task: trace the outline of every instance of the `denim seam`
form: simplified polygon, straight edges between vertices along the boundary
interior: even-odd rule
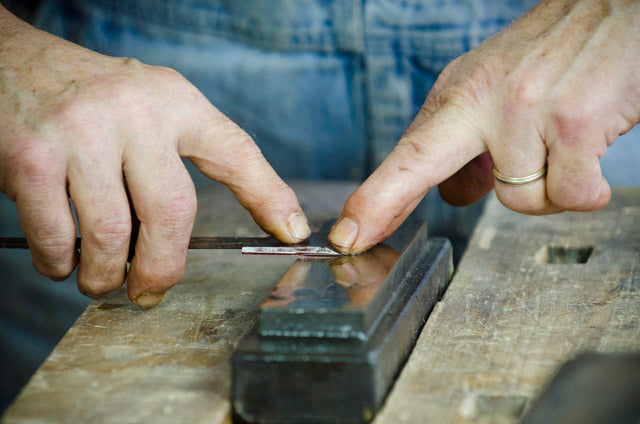
[[[211,37],[219,37],[271,50],[311,51],[334,52],[361,52],[363,41],[361,27],[353,24],[353,18],[361,14],[356,6],[355,0],[351,5],[336,6],[329,21],[321,28],[314,28],[290,26],[279,27],[275,30],[266,30],[262,28],[252,28],[250,20],[239,18],[228,18],[215,11],[205,11],[205,16],[198,14],[199,17],[190,17],[189,11],[183,11],[173,6],[173,14],[170,7],[160,8],[150,15],[148,10],[139,10],[129,2],[122,0],[77,0],[83,3],[85,10],[105,9],[109,10],[116,9],[127,17],[121,18],[123,22],[135,22],[135,27],[140,28],[153,35],[171,36],[175,39],[206,42]],[[105,12],[104,16],[112,16]]]

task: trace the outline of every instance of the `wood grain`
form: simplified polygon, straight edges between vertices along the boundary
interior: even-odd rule
[[[640,350],[640,189],[616,189],[609,207],[594,213],[568,213],[547,217],[528,217],[504,209],[495,198],[490,201],[447,292],[430,317],[411,356],[375,423],[516,423],[560,364],[584,351],[623,352]],[[594,250],[586,264],[541,264],[547,246],[575,248],[593,246]]]
[[[640,350],[640,189],[616,189],[612,203],[602,211],[586,214],[566,214],[550,217],[528,217],[506,211],[492,198],[446,295],[432,313],[409,360],[376,422],[503,423],[515,423],[560,364],[582,351],[617,352]],[[131,305],[122,290],[91,304],[3,416],[4,423],[45,422],[168,423],[181,422],[223,423],[229,421],[230,354],[241,337],[255,324],[258,306],[294,259],[285,257],[244,257],[233,251],[189,251],[187,274],[158,307],[145,311]],[[217,185],[199,193],[199,215],[193,235],[250,236],[263,235],[246,211],[238,207],[226,189]],[[294,185],[314,229],[328,218],[336,216],[355,186],[338,183],[311,183]],[[595,247],[586,264],[542,264],[546,247]]]
[[[244,256],[237,251],[189,251],[186,275],[180,283],[168,292],[160,306],[144,311],[128,302],[124,288],[91,304],[61,341],[3,416],[2,421],[8,423],[40,422],[55,423],[95,422],[106,423],[222,423],[230,421],[230,356],[238,341],[256,323],[258,306],[295,259],[291,257]],[[193,236],[259,236],[264,235],[245,210],[240,207],[226,188],[220,185],[212,185],[198,194],[199,210]],[[346,199],[357,186],[351,183],[293,183],[313,229],[318,229],[323,222],[338,215]]]

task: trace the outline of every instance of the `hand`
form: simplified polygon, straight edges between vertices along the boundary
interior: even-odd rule
[[[141,222],[134,255],[128,274],[128,296],[139,306],[153,306],[184,275],[187,247],[196,211],[196,198],[193,184],[179,157],[187,157],[207,176],[226,184],[264,230],[289,243],[302,241],[311,233],[294,193],[276,174],[248,135],[211,105],[199,91],[173,70],[145,65],[133,59],[106,57],[32,28],[11,15],[0,6],[0,162],[0,189],[15,201],[20,222],[29,243],[34,266],[39,272],[56,280],[65,279],[78,264],[78,288],[89,297],[98,297],[121,286],[125,280],[128,249],[132,226],[131,207]],[[82,241],[81,255],[74,248],[76,230],[69,202],[70,197],[76,209]]]
[[[610,187],[602,176],[598,160],[619,135],[629,131],[640,119],[640,1],[552,0],[542,2],[505,30],[451,63],[443,70],[421,110],[393,151],[380,166],[347,201],[340,219],[330,234],[330,241],[343,252],[360,252],[391,235],[431,188],[440,183],[441,196],[452,204],[465,205],[477,201],[494,187],[491,165],[510,178],[531,175],[548,163],[548,172],[545,178],[520,186],[495,182],[496,195],[507,208],[527,214],[550,214],[566,210],[589,211],[603,207],[610,200]]]

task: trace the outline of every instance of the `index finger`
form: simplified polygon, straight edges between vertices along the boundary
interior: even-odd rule
[[[347,253],[355,253],[365,250],[391,235],[419,203],[430,188],[435,186],[455,173],[467,163],[486,150],[480,131],[471,124],[472,120],[457,106],[445,105],[432,113],[424,107],[394,149],[378,168],[347,201],[340,217],[329,236],[330,242],[341,251]]]
[[[203,98],[206,103],[202,108],[201,118],[181,140],[179,144],[179,155],[188,158],[208,177],[228,186],[243,207],[249,211],[256,222],[266,231],[286,243],[298,243],[309,237],[310,231],[306,218],[293,191],[277,174],[264,157],[259,148],[247,133],[211,105]]]

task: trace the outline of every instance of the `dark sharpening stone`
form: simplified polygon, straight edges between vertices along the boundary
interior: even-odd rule
[[[263,336],[258,325],[241,341],[233,355],[232,366],[232,395],[235,418],[241,421],[256,423],[357,423],[370,421],[381,406],[402,366],[406,360],[432,308],[445,291],[453,272],[451,246],[447,238],[424,239],[405,252],[388,275],[394,275],[393,290],[383,295],[389,300],[384,307],[377,309],[381,317],[373,319],[374,324],[365,338]],[[403,264],[404,254],[412,259]]]

